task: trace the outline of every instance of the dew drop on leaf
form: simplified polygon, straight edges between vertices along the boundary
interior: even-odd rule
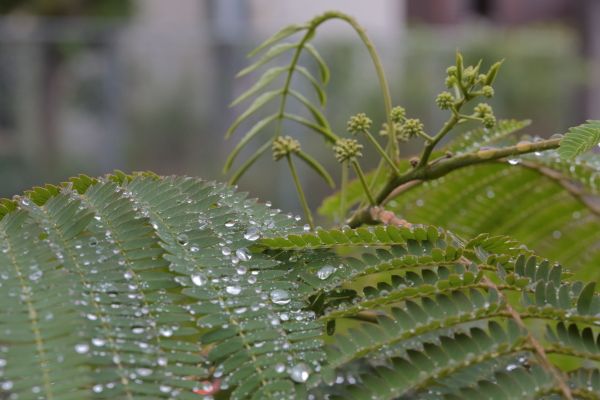
[[[285,370],[285,365],[283,363],[279,363],[275,365],[275,371],[278,373],[283,373]]]
[[[247,248],[239,248],[241,249],[237,249],[235,253],[237,258],[242,261],[249,261],[251,258],[251,256]]]
[[[310,375],[310,368],[304,363],[299,363],[292,367],[290,371],[290,376],[292,380],[299,383],[303,383],[307,381]]]
[[[283,305],[287,304],[291,301],[289,293],[287,291],[280,289],[276,289],[272,291],[271,290],[270,295],[271,301],[276,304]]]
[[[227,286],[225,290],[226,290],[227,293],[232,295],[236,295],[240,294],[241,290],[241,287],[239,286]]]
[[[228,228],[231,228],[235,226],[235,222],[236,221],[231,220],[227,221],[224,225]]]
[[[249,227],[244,234],[244,238],[247,240],[251,241],[255,241],[259,239],[260,237],[260,233],[257,227]]]
[[[75,351],[80,354],[84,354],[88,352],[89,350],[89,345],[86,343],[75,344]]]
[[[326,265],[321,268],[317,271],[317,277],[322,280],[326,280],[328,278],[335,272],[335,268],[334,267],[330,265]]]
[[[229,256],[231,253],[231,249],[229,247],[225,246],[221,249],[221,253],[225,256]]]
[[[206,282],[206,277],[201,274],[192,274],[191,277],[192,283],[197,286],[203,286]]]
[[[185,234],[179,234],[177,237],[177,241],[179,244],[184,246],[188,244],[189,239],[187,235]]]

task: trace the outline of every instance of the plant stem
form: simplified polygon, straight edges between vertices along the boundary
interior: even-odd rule
[[[366,181],[364,174],[360,165],[356,159],[352,159],[351,162],[354,169],[356,173],[360,180],[365,192],[371,206],[373,206],[377,204],[374,199],[372,194]]]
[[[342,225],[345,219],[346,211],[346,201],[348,177],[348,165],[347,161],[342,163],[341,183],[340,200],[340,222]]]
[[[312,231],[315,229],[312,214],[308,205],[304,192],[300,183],[296,169],[290,154],[289,153],[286,157],[296,188],[299,198],[309,225]]]
[[[382,188],[374,199],[376,205],[381,205],[396,188],[406,183],[418,180],[425,181],[433,180],[441,177],[457,169],[469,166],[488,162],[511,156],[514,156],[558,148],[560,139],[550,139],[537,142],[527,142],[503,148],[483,150],[464,154],[456,157],[425,165],[418,165],[413,169],[407,171],[399,176],[391,177]],[[356,227],[366,223],[373,223],[370,211],[370,207],[362,207],[354,213],[348,222],[351,227]]]
[[[396,175],[400,175],[401,173],[397,166],[395,164],[386,152],[377,141],[369,131],[364,131],[365,136],[368,138],[375,147],[378,152],[382,157],[388,164],[394,172]]]
[[[381,60],[376,50],[374,45],[366,33],[363,27],[352,17],[343,13],[335,11],[329,11],[313,19],[310,24],[309,32],[313,32],[320,24],[330,19],[339,19],[348,23],[356,32],[367,49],[373,63],[379,82],[383,98],[387,124],[388,128],[388,136],[392,154],[395,158],[399,157],[399,152],[395,132],[393,128],[393,123],[391,119],[391,112],[392,106],[391,95]],[[306,37],[310,37],[307,31]]]

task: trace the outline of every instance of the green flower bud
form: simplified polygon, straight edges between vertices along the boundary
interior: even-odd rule
[[[487,76],[484,74],[480,74],[477,79],[477,83],[479,83],[484,84],[485,80],[486,82]]]
[[[455,76],[457,72],[457,67],[455,66],[449,66],[446,70],[447,75],[450,76]]]
[[[493,128],[496,124],[496,119],[494,115],[490,113],[491,114],[486,114],[483,118],[483,123],[484,127],[489,129]]]
[[[360,113],[353,116],[351,116],[347,124],[347,129],[350,133],[357,134],[355,133],[365,132],[369,130],[372,124],[371,119],[367,117],[365,113]]]
[[[292,137],[288,136],[278,136],[273,140],[272,147],[272,151],[274,160],[277,161],[284,157],[290,154],[300,152],[300,143]]]
[[[424,127],[422,123],[419,119],[407,119],[403,125],[402,126],[401,131],[403,135],[409,137],[413,137],[419,134],[424,133]]]
[[[449,109],[453,105],[454,99],[454,98],[450,92],[444,91],[437,96],[435,101],[439,108],[443,110]]]
[[[492,107],[485,103],[479,103],[474,109],[475,114],[479,117],[484,117],[489,114],[493,114]]]
[[[335,155],[336,160],[341,163],[354,158],[362,157],[361,148],[362,150],[363,146],[353,139],[348,139],[342,138],[337,141],[333,148]]]
[[[448,88],[452,88],[457,84],[457,80],[455,76],[450,76],[446,78],[445,83],[446,87]]]
[[[489,98],[493,97],[494,93],[494,90],[492,86],[486,85],[482,87],[482,93],[485,97]]]
[[[463,80],[467,83],[473,83],[473,82],[475,78],[475,71],[473,67],[472,66],[468,66],[470,67],[465,68],[463,72]]]
[[[400,123],[404,121],[406,112],[404,108],[400,106],[393,107],[390,113],[391,118],[394,123]]]

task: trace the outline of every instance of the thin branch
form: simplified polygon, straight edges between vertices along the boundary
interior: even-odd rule
[[[302,206],[309,225],[312,231],[315,228],[313,219],[312,214],[309,207],[297,173],[295,166],[293,162],[290,153],[286,157],[297,191]]]
[[[525,142],[512,146],[495,149],[487,149],[465,154],[423,166],[418,166],[412,169],[399,176],[391,177],[380,191],[375,198],[375,205],[379,205],[383,204],[393,191],[402,185],[415,181],[427,181],[439,178],[457,169],[469,166],[493,161],[508,157],[553,149],[559,146],[560,139],[551,139],[537,142]],[[356,211],[347,223],[352,227],[356,227],[366,223],[375,223],[367,206]]]

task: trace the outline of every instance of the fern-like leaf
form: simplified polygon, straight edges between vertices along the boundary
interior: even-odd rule
[[[560,146],[558,149],[558,153],[562,158],[571,160],[580,155],[590,150],[600,143],[600,121],[596,120],[588,120],[586,123],[570,129],[560,141]]]

